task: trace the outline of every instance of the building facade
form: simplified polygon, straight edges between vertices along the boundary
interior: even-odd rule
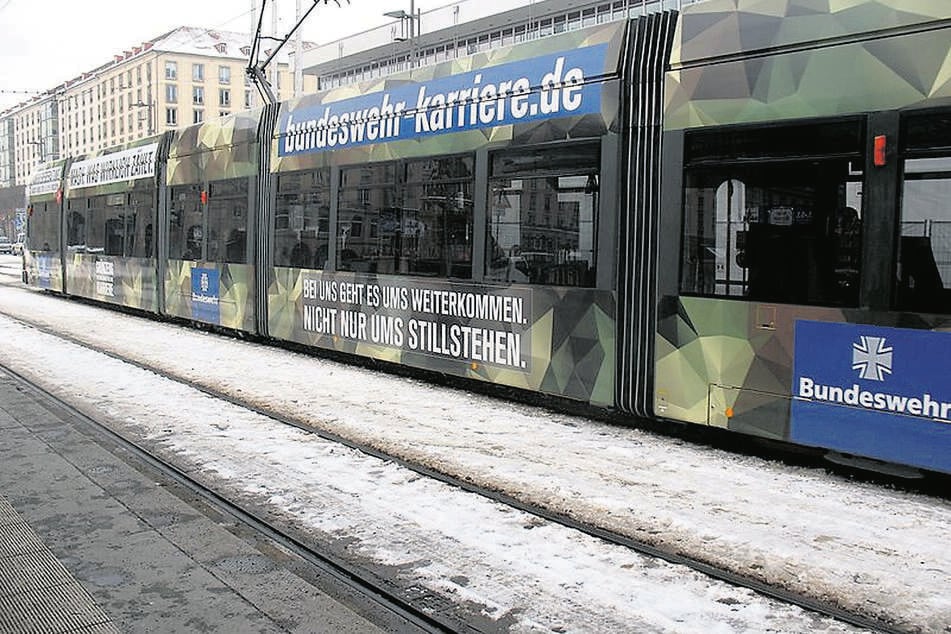
[[[406,70],[411,67],[429,65],[519,43],[639,15],[680,8],[704,0],[536,0],[527,3],[523,0],[457,0],[427,12],[399,11],[384,14],[396,17],[396,21],[311,48],[301,56],[304,72],[317,78],[318,91],[374,79]]]
[[[79,156],[260,105],[263,99],[246,75],[251,37],[246,34],[188,27],[181,27],[117,55],[110,61],[0,115],[0,188],[26,184],[32,171],[41,164],[65,156]],[[271,86],[280,100],[293,97],[293,73],[285,58],[278,65],[276,86]],[[303,90],[312,92],[316,86],[316,77],[305,77]]]
[[[0,142],[0,149],[3,153],[0,163],[0,179],[0,186],[25,185],[33,169],[44,162],[58,158],[58,110],[55,92],[48,91],[15,108],[0,116],[0,129],[3,133],[4,141]]]
[[[0,117],[0,187],[4,187],[13,183],[13,172],[15,165],[13,158],[14,138],[14,127],[12,118],[6,117]]]

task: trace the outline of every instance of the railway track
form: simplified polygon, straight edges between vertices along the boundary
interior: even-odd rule
[[[337,555],[331,550],[297,536],[269,519],[214,490],[165,459],[111,429],[106,424],[83,412],[0,361],[0,368],[25,389],[29,390],[50,410],[80,423],[86,433],[114,452],[119,450],[127,461],[143,465],[161,481],[171,483],[220,516],[229,518],[230,522],[240,525],[242,535],[254,542],[263,542],[276,546],[285,554],[295,558],[294,569],[305,568],[305,578],[318,579],[325,585],[330,579],[337,595],[357,595],[379,613],[386,613],[386,622],[397,623],[401,631],[431,633],[476,631],[451,614],[437,613],[422,607],[393,584],[391,579],[383,578]]]
[[[905,631],[889,624],[778,586],[710,564],[699,558],[687,556],[574,519],[570,515],[527,503],[515,497],[386,453],[368,445],[314,427],[275,410],[252,403],[234,395],[192,381],[162,369],[123,356],[73,336],[56,331],[42,324],[18,317],[7,316],[19,323],[148,371],[213,397],[331,442],[337,443],[371,456],[400,465],[419,474],[508,506],[523,512],[629,549],[644,555],[687,567],[710,577],[804,609],[866,630],[891,633]],[[427,624],[423,613],[423,625],[435,627],[448,627],[450,631],[460,631],[465,625],[458,623],[439,623]],[[340,574],[348,575],[345,564],[334,564],[330,566],[340,566]],[[259,518],[250,517],[249,521],[267,523]],[[291,540],[290,545],[295,548],[303,547]]]
[[[194,478],[171,462],[111,429],[104,423],[85,413],[0,361],[0,369],[15,380],[23,389],[28,390],[48,409],[79,423],[86,433],[113,451],[120,451],[126,460],[144,466],[160,481],[170,482],[218,514],[241,526],[241,534],[255,542],[266,542],[295,558],[295,568],[300,570],[303,565],[308,579],[320,579],[323,585],[329,579],[339,595],[357,594],[365,605],[371,605],[376,613],[384,613],[386,622],[397,623],[401,631],[432,633],[476,631],[451,614],[437,613],[424,608],[397,587],[392,582],[344,559],[322,546],[298,537],[257,512],[237,503]]]

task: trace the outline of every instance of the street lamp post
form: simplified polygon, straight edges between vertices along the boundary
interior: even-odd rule
[[[416,66],[417,60],[417,39],[420,31],[419,26],[421,17],[421,13],[415,9],[415,0],[410,0],[410,11],[399,10],[384,12],[384,16],[400,20],[402,34],[406,34],[406,28],[407,22],[409,27],[408,32],[408,37],[402,35],[396,38],[396,41],[409,41],[411,48],[411,67]]]
[[[39,152],[41,163],[43,158],[43,142],[40,140],[29,140],[26,142],[28,145],[39,146],[38,154]]]
[[[146,108],[148,120],[147,125],[147,136],[152,136],[155,132],[155,128],[153,116],[153,111],[155,103],[152,96],[152,85],[150,80],[146,87],[147,95],[147,101],[144,102],[140,100],[134,103],[128,103],[129,107],[142,108]],[[132,86],[123,84],[120,77],[119,90],[131,90]]]
[[[46,161],[45,143],[43,140],[36,139],[27,141],[28,145],[38,146],[38,153],[39,162],[41,165]]]
[[[142,108],[146,108],[148,120],[147,124],[148,136],[152,136],[155,132],[153,114],[154,105],[150,97],[149,102],[138,102],[130,104],[130,107]]]

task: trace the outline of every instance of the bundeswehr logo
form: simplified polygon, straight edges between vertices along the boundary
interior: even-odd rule
[[[885,337],[876,337],[861,335],[858,343],[853,343],[852,364],[852,369],[859,371],[860,378],[877,381],[884,381],[884,374],[892,374],[892,358],[893,348],[885,345]]]
[[[796,320],[790,413],[789,439],[793,442],[951,474],[951,385],[947,378],[950,367],[951,333],[921,329],[898,328],[874,325]]]

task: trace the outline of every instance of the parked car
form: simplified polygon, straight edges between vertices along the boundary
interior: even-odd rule
[[[12,243],[12,251],[14,255],[22,255],[24,246],[20,240],[16,242]]]
[[[4,236],[0,236],[0,254],[13,254],[14,252],[13,245],[8,237]]]

